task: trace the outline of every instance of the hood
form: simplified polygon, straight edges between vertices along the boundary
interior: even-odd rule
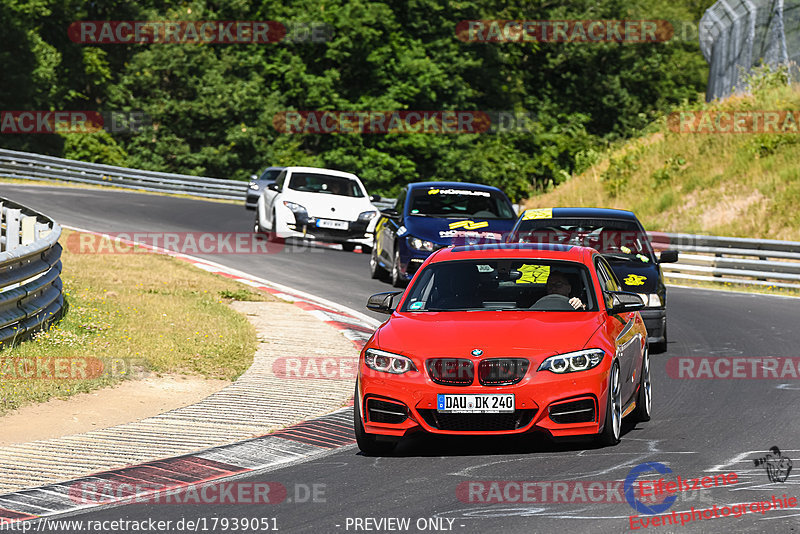
[[[479,359],[498,357],[525,357],[536,363],[551,355],[583,349],[603,322],[603,315],[598,312],[541,312],[519,311],[478,311],[474,312],[446,312],[394,313],[390,320],[379,328],[376,337],[378,348],[405,355],[421,361],[431,357],[458,357],[475,359],[471,355],[472,349],[484,350]]]
[[[443,245],[471,243],[477,244],[486,243],[496,243],[503,242],[515,223],[515,219],[449,218],[414,216],[407,216],[404,220],[408,235]]]
[[[367,197],[349,197],[338,195],[297,191],[293,191],[282,196],[281,200],[293,202],[303,206],[311,217],[355,221],[360,213],[367,211],[379,211],[371,203]]]
[[[652,262],[644,263],[638,261],[634,262],[624,261],[615,261],[609,258],[609,264],[622,285],[622,290],[638,293],[656,293],[659,284],[660,274],[658,265]]]

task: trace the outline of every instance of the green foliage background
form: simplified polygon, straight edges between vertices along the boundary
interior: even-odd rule
[[[429,179],[472,181],[500,186],[515,199],[549,188],[592,164],[610,142],[632,136],[663,112],[683,102],[695,100],[705,89],[707,70],[692,29],[712,0],[407,0],[402,2],[358,0],[298,0],[293,2],[228,0],[183,2],[167,8],[158,1],[6,0],[0,3],[0,20],[5,33],[0,55],[3,72],[0,87],[0,107],[5,110],[82,110],[146,112],[154,123],[138,132],[106,135],[0,135],[1,147],[148,169],[244,180],[267,165],[299,164],[331,167],[358,173],[372,192],[391,196],[406,182]],[[537,118],[532,132],[505,134],[290,135],[277,133],[271,122],[276,113],[287,110],[499,110],[531,113]],[[331,41],[322,43],[81,45],[68,40],[68,24],[78,20],[274,20],[286,23],[325,23],[334,29]],[[680,30],[676,39],[658,44],[464,43],[454,36],[457,22],[478,19],[668,19]]]

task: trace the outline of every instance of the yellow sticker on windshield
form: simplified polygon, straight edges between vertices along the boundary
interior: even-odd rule
[[[632,286],[636,286],[643,285],[647,279],[645,276],[630,274],[622,281],[627,285]]]
[[[448,224],[450,229],[455,229],[462,228],[466,230],[475,230],[489,226],[489,223],[487,221],[479,222],[475,222],[468,220],[463,221],[459,221]]]
[[[552,218],[552,208],[544,208],[542,209],[529,209],[525,211],[523,215],[522,220],[542,219],[548,219]]]
[[[429,189],[428,191],[428,195],[433,195],[438,194],[440,190],[438,189]]]
[[[526,264],[516,269],[522,273],[522,277],[515,282],[521,284],[535,283],[536,284],[544,284],[546,283],[550,273],[550,265],[542,265]]]

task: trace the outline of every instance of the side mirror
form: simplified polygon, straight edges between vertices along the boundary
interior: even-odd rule
[[[660,253],[659,259],[659,263],[673,263],[678,261],[678,250],[665,250]]]
[[[402,294],[402,291],[397,291],[393,292],[383,292],[375,294],[369,297],[366,306],[369,310],[374,311],[379,313],[390,314],[394,311],[393,300],[395,296]]]
[[[605,293],[610,297],[611,305],[607,310],[609,315],[613,315],[641,310],[645,308],[645,304],[641,297],[636,293],[620,291],[611,291]]]
[[[383,199],[382,198],[380,195],[370,195],[369,199],[371,203],[372,202],[379,202]]]
[[[269,189],[276,192],[280,192],[280,189],[277,183],[271,183],[266,187]]]

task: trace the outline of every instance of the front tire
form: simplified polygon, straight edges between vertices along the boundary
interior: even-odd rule
[[[651,344],[650,346],[653,353],[662,353],[666,352],[667,348],[667,329],[665,324],[663,336],[663,341]]]
[[[376,247],[373,247],[370,254],[369,269],[370,267],[370,275],[372,279],[383,279],[388,272],[379,264]]]
[[[395,250],[394,257],[393,265],[391,273],[391,281],[393,287],[401,288],[405,286],[405,281],[403,280],[400,268],[400,257],[399,250]]]
[[[611,446],[616,445],[620,440],[622,419],[622,406],[619,370],[618,362],[614,361],[612,365],[609,382],[607,401],[606,414],[603,431],[598,436],[599,443],[604,446]]]
[[[271,231],[270,231],[268,240],[275,243],[283,243],[285,239],[278,237],[276,215],[275,211],[273,211],[272,216]]]
[[[358,447],[365,456],[381,456],[386,455],[392,452],[396,446],[396,442],[388,441],[378,441],[376,435],[367,433],[364,429],[359,406],[359,397],[358,386],[356,386],[354,397],[354,431]]]
[[[640,379],[639,391],[637,395],[636,404],[636,408],[634,414],[635,419],[640,422],[645,422],[651,420],[652,398],[652,393],[650,375],[650,365],[649,350],[645,348]]]

